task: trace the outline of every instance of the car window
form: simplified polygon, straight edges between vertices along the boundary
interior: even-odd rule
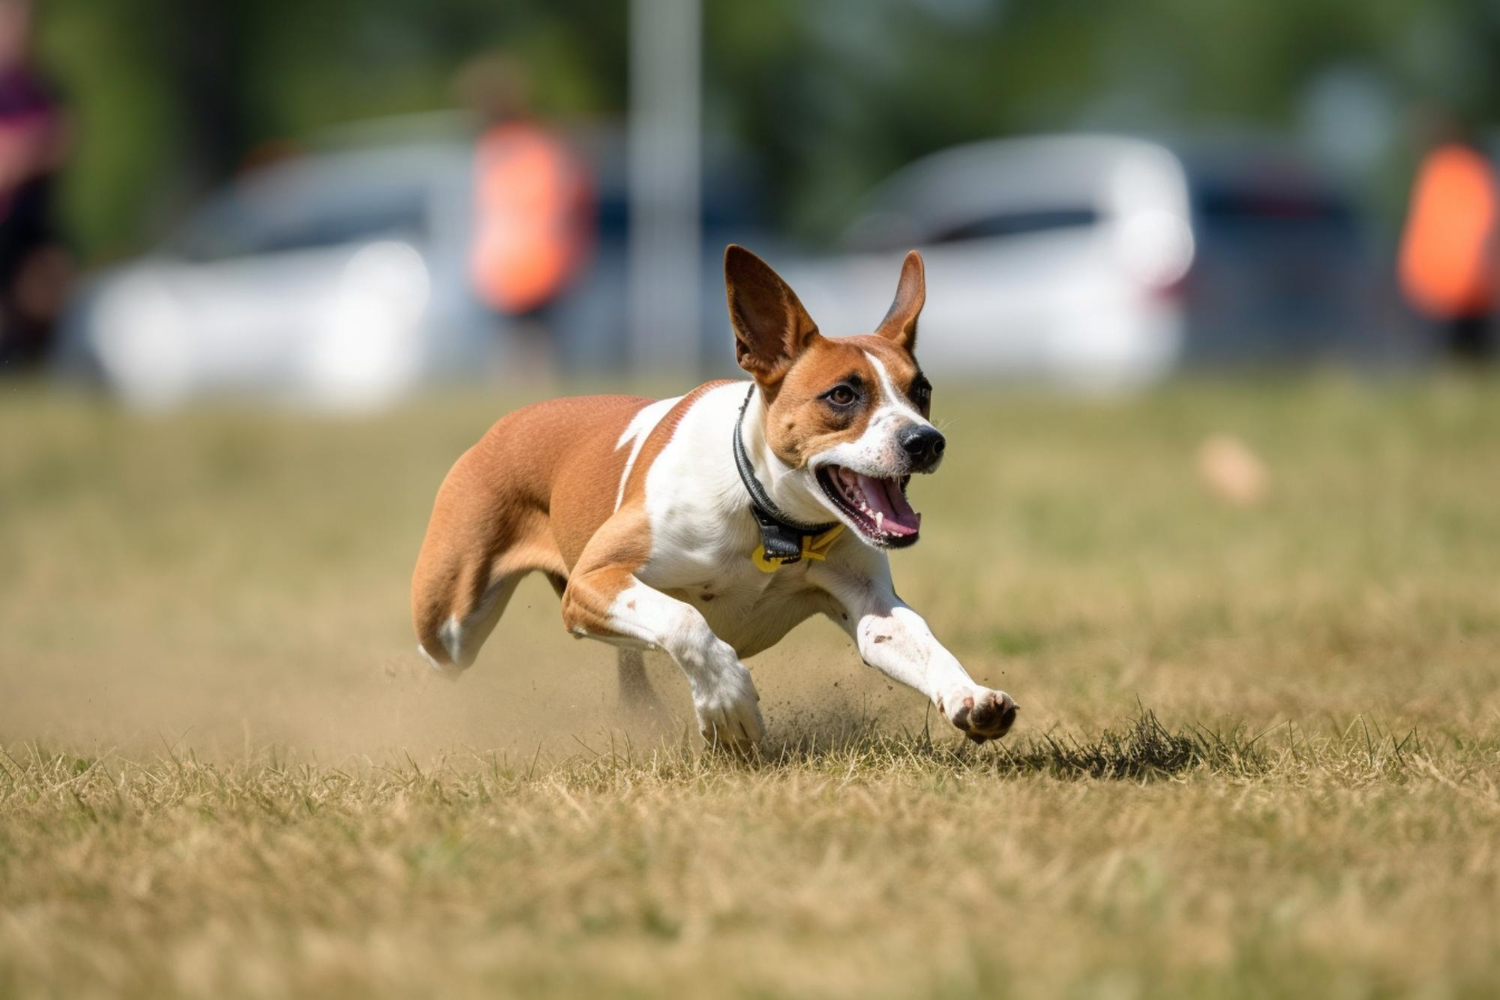
[[[1099,222],[1099,211],[1090,207],[1046,207],[997,213],[935,229],[927,235],[923,242],[930,245],[981,239],[1022,236],[1058,230],[1093,226]]]
[[[428,213],[424,191],[383,191],[316,202],[309,198],[275,198],[228,195],[201,212],[168,244],[170,250],[191,260],[207,261],[341,246],[385,238],[421,241],[426,235]]]

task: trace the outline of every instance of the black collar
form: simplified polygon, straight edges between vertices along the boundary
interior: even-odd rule
[[[793,519],[775,504],[755,475],[742,441],[742,424],[749,403],[758,388],[753,383],[750,391],[740,409],[733,433],[733,453],[739,475],[750,496],[752,513],[760,529],[766,558],[780,558],[784,563],[795,563],[801,559],[803,538],[824,533],[838,526],[838,521],[810,525]]]

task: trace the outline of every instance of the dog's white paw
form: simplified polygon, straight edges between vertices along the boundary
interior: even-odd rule
[[[719,668],[693,686],[694,705],[701,733],[708,745],[746,752],[759,744],[764,735],[764,727],[758,707],[759,697],[747,668],[731,655],[731,663],[721,663]]]
[[[980,687],[969,689],[959,689],[937,699],[937,706],[952,725],[977,743],[1002,737],[1013,725],[1019,708],[1009,694]]]

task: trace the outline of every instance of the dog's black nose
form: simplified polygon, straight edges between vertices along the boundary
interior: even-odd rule
[[[911,459],[913,471],[928,471],[935,467],[942,456],[946,444],[944,436],[931,426],[910,426],[898,434],[898,443]]]

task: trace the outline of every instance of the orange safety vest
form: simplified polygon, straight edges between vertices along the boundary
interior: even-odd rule
[[[1450,319],[1485,314],[1493,308],[1496,290],[1495,231],[1497,216],[1496,178],[1491,164],[1478,151],[1457,143],[1438,147],[1425,158],[1418,170],[1399,253],[1398,270],[1402,289],[1414,306],[1437,319]]]
[[[477,144],[475,171],[475,225],[469,272],[477,295],[488,305],[505,313],[520,314],[546,304],[562,289],[586,259],[592,243],[592,198],[586,170],[565,146],[547,130],[530,123],[514,122],[495,126],[481,136]]]

